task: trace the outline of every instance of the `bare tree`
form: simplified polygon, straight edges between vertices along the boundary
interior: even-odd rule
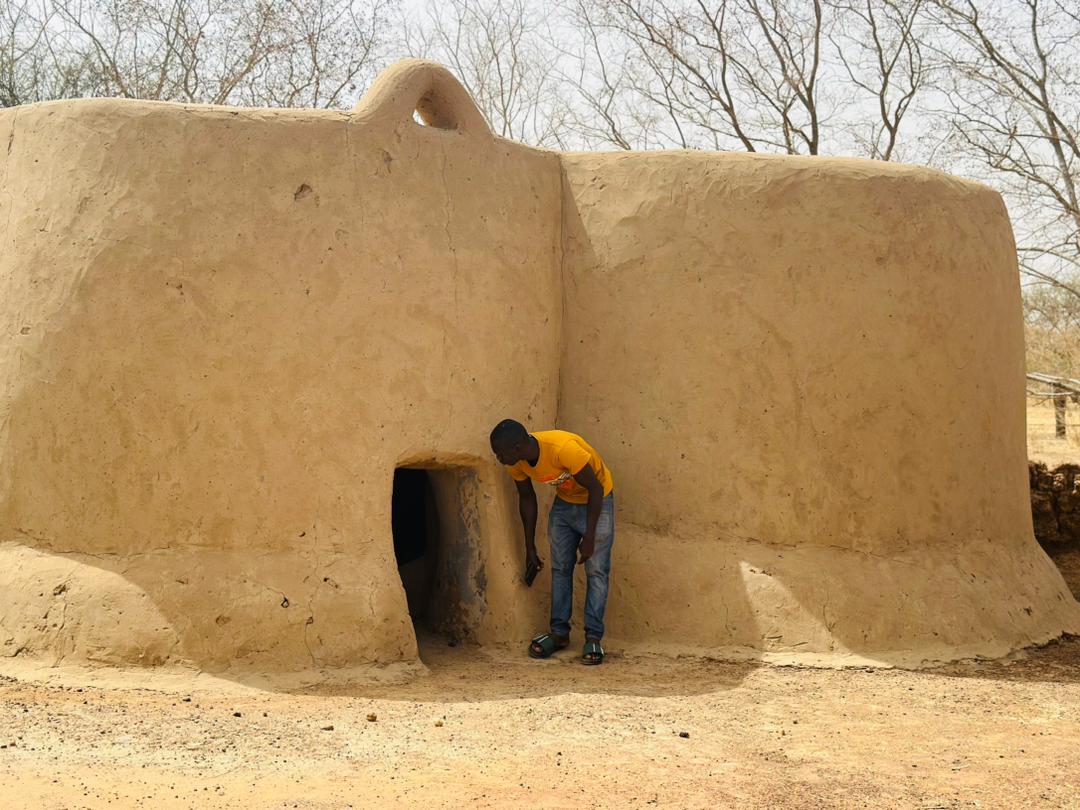
[[[875,113],[852,120],[851,129],[864,154],[876,159],[891,160],[899,143],[901,126],[918,93],[925,85],[926,75],[919,30],[925,0],[829,0],[829,4],[838,15],[839,24],[832,40],[838,60],[854,86],[874,101]]]
[[[624,67],[611,63],[602,45],[602,38],[586,17],[583,29],[585,34],[575,68],[569,76],[583,105],[582,110],[577,114],[571,114],[571,125],[586,143],[611,143],[624,150],[631,150],[631,136],[624,134],[617,106],[623,94],[621,82],[627,71]]]
[[[571,19],[579,35],[577,47],[568,49],[564,56],[567,66],[562,74],[567,86],[574,88],[577,103],[570,106],[566,122],[576,137],[589,147],[612,145],[624,150],[636,148],[647,149],[653,145],[652,133],[656,128],[658,111],[647,105],[634,104],[633,89],[647,83],[648,78],[640,76],[633,54],[620,47],[619,38],[597,23],[593,16],[589,0],[577,0],[571,7]],[[663,145],[663,135],[659,136],[657,145]]]
[[[90,81],[90,64],[83,53],[64,49],[57,51],[50,28],[54,16],[48,2],[37,0],[11,0],[0,5],[0,106],[6,107],[46,100],[80,95]]]
[[[926,73],[919,40],[925,26],[924,0],[603,0],[574,0],[570,13],[586,41],[592,69],[580,72],[586,81],[575,79],[585,106],[619,131],[622,140],[641,147],[645,138],[684,148],[736,149],[816,155],[827,151],[865,154],[880,159],[894,159],[903,140],[901,128],[925,82]],[[635,108],[651,126],[636,131],[626,114]],[[618,81],[596,82],[597,73],[618,76]],[[620,71],[604,71],[606,64],[619,65]],[[634,98],[617,104],[618,95]]]
[[[940,84],[947,102],[945,111],[957,152],[976,168],[981,164],[988,179],[1003,190],[1010,205],[1017,234],[1021,270],[1031,282],[1050,285],[1080,298],[1080,290],[1069,280],[1080,277],[1080,58],[1080,10],[1072,0],[1016,0],[1007,6],[990,7],[970,0],[934,0],[933,7],[943,33],[935,48],[940,65]]]
[[[387,0],[35,0],[25,0],[0,10],[0,99],[9,104],[52,98],[96,95],[206,103],[282,106],[346,106],[371,77],[385,47]]]
[[[1076,293],[1074,285],[1058,285],[1036,284],[1025,289],[1024,304],[1028,367],[1032,371],[1046,371],[1072,378],[1080,378],[1080,297]]]
[[[627,91],[636,101],[623,106],[653,109],[654,129],[661,126],[669,144],[687,148],[733,148],[815,154],[820,150],[822,114],[819,96],[825,23],[824,8],[819,0],[798,3],[781,0],[719,0],[711,5],[701,0],[681,4],[659,0],[579,0],[572,12],[580,30],[587,32],[589,43],[606,42],[607,49],[591,48],[596,63],[618,52],[620,41],[626,54],[624,70],[633,78]],[[596,108],[596,89],[584,88]],[[606,95],[611,96],[615,88],[608,84]]]
[[[260,98],[271,105],[288,107],[305,106],[332,107],[351,105],[381,65],[388,41],[391,8],[388,0],[370,0],[365,4],[344,0],[290,0],[283,6],[279,24],[283,29],[283,39],[290,43],[268,67],[247,83],[247,92],[253,99]]]
[[[566,111],[559,85],[556,60],[553,56],[545,20],[534,6],[523,0],[447,0],[427,6],[426,16],[418,25],[406,26],[405,47],[411,55],[433,59],[447,65],[468,89],[496,134],[542,146],[562,146],[565,129],[562,124]]]

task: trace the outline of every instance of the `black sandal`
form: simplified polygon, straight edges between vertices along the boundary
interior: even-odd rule
[[[602,663],[604,659],[605,653],[599,641],[600,640],[588,640],[584,646],[582,657],[582,662],[587,665],[598,665]]]
[[[569,638],[564,638],[556,637],[549,634],[542,634],[535,637],[531,640],[528,652],[530,657],[536,659],[542,659],[550,657],[554,652],[566,648],[569,644]]]

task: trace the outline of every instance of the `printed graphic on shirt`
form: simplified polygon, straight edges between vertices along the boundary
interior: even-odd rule
[[[563,490],[571,490],[575,483],[572,479],[572,474],[568,472],[564,472],[557,476],[550,476],[541,479],[541,482]]]

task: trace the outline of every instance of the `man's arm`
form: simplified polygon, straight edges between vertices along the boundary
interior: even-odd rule
[[[519,498],[519,513],[523,524],[526,559],[526,566],[534,565],[538,568],[542,568],[543,564],[538,556],[535,544],[535,535],[538,512],[537,500],[531,480],[526,479],[522,481],[515,481]]]
[[[583,564],[593,555],[595,548],[595,531],[602,511],[604,495],[603,485],[597,478],[591,466],[587,464],[574,476],[575,481],[588,491],[586,532],[579,546],[579,557],[578,564]]]

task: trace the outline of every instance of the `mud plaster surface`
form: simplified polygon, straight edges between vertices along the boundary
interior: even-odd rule
[[[470,486],[438,495],[473,541],[457,570],[462,631],[478,644],[519,643],[546,624],[546,572],[531,592],[520,585],[521,549],[512,487],[485,447],[489,426],[506,415],[585,433],[616,470],[619,525],[609,622],[612,648],[818,662],[822,657],[903,664],[1005,652],[1080,628],[1080,608],[1032,537],[1024,461],[1022,321],[1011,231],[1001,198],[986,188],[924,169],[862,161],[693,153],[582,155],[538,151],[492,137],[464,92],[440,67],[409,61],[384,74],[353,113],[249,110],[101,100],[42,104],[0,112],[2,235],[0,285],[0,655],[55,663],[182,664],[237,677],[417,662],[417,646],[389,537],[394,466],[433,466]]]

